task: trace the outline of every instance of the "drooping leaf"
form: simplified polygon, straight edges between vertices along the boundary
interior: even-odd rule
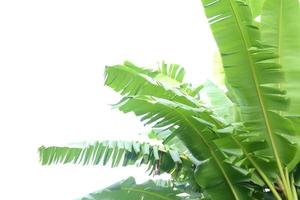
[[[132,165],[148,164],[151,173],[157,173],[156,169],[161,173],[174,171],[177,166],[176,163],[182,163],[185,159],[184,163],[187,164],[183,167],[191,167],[194,163],[189,160],[187,156],[178,153],[177,150],[163,146],[151,145],[148,143],[144,143],[124,141],[104,141],[102,142],[97,142],[86,145],[77,145],[77,147],[61,147],[57,146],[47,147],[43,146],[39,148],[40,160],[43,165],[58,164],[65,164],[69,163],[87,165],[109,165],[113,167]],[[157,169],[159,161],[159,165],[164,165],[163,160],[166,157],[170,158],[168,161],[169,168],[162,169]]]

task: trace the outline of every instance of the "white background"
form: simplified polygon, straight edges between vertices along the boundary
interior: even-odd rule
[[[119,97],[103,85],[103,73],[105,65],[119,64],[126,59],[140,66],[156,67],[158,61],[182,64],[187,70],[187,79],[196,84],[209,77],[213,58],[216,48],[202,10],[200,0],[43,0],[0,0],[0,199],[63,200],[75,199],[131,175],[137,176],[139,181],[143,181],[145,177],[143,171],[134,168],[126,169],[112,169],[95,166],[85,167],[72,165],[41,167],[38,161],[37,148],[41,145],[67,144],[71,142],[89,141],[109,138],[122,139],[130,139],[137,138],[137,134],[146,131],[138,119],[131,115],[124,115],[116,110],[112,110],[108,104],[116,102]]]

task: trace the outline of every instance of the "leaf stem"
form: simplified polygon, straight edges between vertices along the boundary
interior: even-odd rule
[[[291,186],[290,180],[289,177],[289,173],[287,167],[284,168],[284,169],[286,180],[287,188],[284,189],[287,191],[285,191],[287,198],[287,199],[294,200],[293,195],[294,197],[293,192]]]
[[[293,198],[296,200],[298,200],[298,197],[296,189],[294,183],[295,185],[294,181],[294,177],[292,173],[290,178],[291,180],[291,189],[293,194]]]

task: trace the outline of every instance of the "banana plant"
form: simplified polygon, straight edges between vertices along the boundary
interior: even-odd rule
[[[244,200],[256,199],[297,200],[300,195],[300,45],[299,0],[202,0],[204,10],[221,55],[226,91],[209,81],[197,87],[184,81],[185,69],[176,64],[162,64],[157,70],[139,67],[127,61],[120,65],[108,66],[105,70],[105,85],[111,88],[122,95],[122,99],[112,107],[126,113],[131,112],[138,116],[144,124],[152,128],[147,142],[129,141],[100,141],[83,145],[58,147],[40,147],[40,160],[43,165],[62,163],[120,166],[134,165],[139,166],[146,165],[149,173],[154,176],[164,173],[171,174],[169,181],[149,181],[143,184],[136,184],[132,177],[102,190],[90,194],[82,199],[94,200],[103,199],[111,200],[120,199],[145,200],[159,199],[163,200],[178,199]]]

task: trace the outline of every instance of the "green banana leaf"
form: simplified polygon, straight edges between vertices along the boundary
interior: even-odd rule
[[[45,147],[43,146],[39,148],[40,158],[42,165],[61,164],[66,164],[70,163],[74,164],[91,165],[109,165],[112,167],[135,165],[139,166],[143,164],[148,165],[148,169],[151,175],[152,173],[159,174],[165,172],[170,173],[175,171],[178,172],[184,168],[192,169],[192,165],[198,163],[194,163],[187,155],[179,154],[176,149],[160,145],[154,145],[144,142],[118,141],[103,141],[84,145],[68,146],[61,147],[57,146]],[[178,173],[174,175],[174,179],[183,174]]]
[[[289,105],[289,101],[281,90],[276,86],[284,81],[284,76],[280,66],[274,61],[275,55],[272,48],[267,48],[261,44],[259,29],[255,25],[251,11],[246,1],[229,0],[223,1],[219,1],[203,0],[203,5],[213,33],[221,53],[223,65],[225,72],[227,86],[236,99],[240,108],[242,121],[248,130],[250,137],[254,136],[269,143],[265,151],[254,152],[249,149],[252,154],[254,154],[261,159],[266,158],[275,160],[277,167],[277,171],[283,178],[284,174],[284,169],[289,163],[293,161],[297,151],[297,145],[292,141],[295,137],[295,130],[291,121],[287,118],[281,115],[281,112],[287,110]],[[261,169],[268,170],[265,165],[260,165]]]

